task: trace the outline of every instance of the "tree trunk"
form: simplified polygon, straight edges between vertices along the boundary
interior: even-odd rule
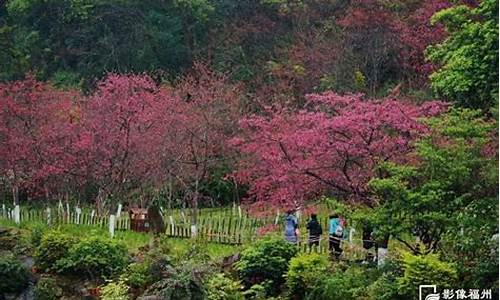
[[[19,196],[19,188],[17,184],[14,184],[12,188],[13,197],[14,205],[14,212],[13,210],[14,215],[13,217],[16,224],[20,224],[20,215]]]
[[[197,235],[198,230],[197,226],[198,212],[198,208],[199,194],[198,189],[199,183],[198,178],[195,182],[195,189],[194,194],[192,198],[191,209],[191,237],[195,238]]]
[[[19,188],[17,184],[13,184],[12,189],[13,202],[14,206],[19,205]]]
[[[163,221],[163,217],[160,212],[159,207],[154,204],[149,206],[147,210],[149,222],[152,230],[155,235],[157,235],[161,234],[165,232],[165,225]]]

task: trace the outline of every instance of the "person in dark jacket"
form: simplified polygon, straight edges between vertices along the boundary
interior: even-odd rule
[[[373,239],[373,227],[369,224],[364,224],[362,229],[363,229],[362,233],[363,243],[363,247],[366,251],[366,253],[365,262],[366,262],[370,263],[374,261],[375,257],[371,251],[370,253],[370,249],[374,248],[375,244],[374,240]]]
[[[311,217],[306,227],[309,233],[309,247],[311,247],[314,245],[319,246],[320,237],[322,233],[322,228],[320,223],[318,222],[316,214],[311,214]]]

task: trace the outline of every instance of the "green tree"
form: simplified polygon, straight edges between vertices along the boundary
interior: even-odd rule
[[[432,88],[438,96],[444,97],[455,102],[464,107],[487,109],[494,105],[498,96],[498,42],[498,0],[483,0],[476,9],[465,5],[461,5],[440,11],[433,16],[432,23],[442,23],[450,35],[443,43],[428,47],[427,58],[441,66],[439,69],[430,76]]]
[[[13,43],[22,45],[28,55],[23,56],[28,60],[29,69],[34,71],[40,78],[52,80],[61,85],[77,85],[83,79],[84,86],[89,86],[108,72],[127,73],[166,71],[177,72],[190,64],[192,49],[187,47],[196,37],[205,35],[206,29],[203,25],[208,21],[208,17],[195,15],[196,22],[190,25],[189,31],[185,30],[186,15],[191,7],[180,7],[178,3],[170,1],[104,0],[95,1],[91,0],[68,1],[64,0],[12,0],[7,3],[6,14],[7,25],[11,28]],[[10,66],[2,66],[1,72],[7,72]]]
[[[493,139],[496,123],[481,117],[481,112],[477,110],[456,109],[441,117],[430,119],[428,123],[432,129],[430,134],[419,142],[416,149],[417,161],[413,166],[404,166],[392,164],[382,165],[386,177],[372,180],[370,184],[381,204],[376,210],[375,224],[380,232],[388,233],[405,244],[415,254],[420,254],[443,250],[443,259],[463,264],[460,270],[462,279],[470,283],[473,278],[481,278],[490,283],[492,278],[497,278],[498,257],[492,257],[492,237],[498,230],[498,203],[497,192],[498,176],[496,143]],[[420,242],[416,243],[413,236],[419,237]],[[481,276],[477,275],[481,270],[485,271]]]
[[[382,173],[389,175],[382,178],[372,179],[370,185],[375,194],[382,202],[378,209],[379,229],[400,239],[413,251],[418,254],[421,250],[415,245],[402,239],[409,233],[416,235],[425,246],[425,251],[436,250],[444,233],[461,234],[463,228],[469,225],[463,223],[465,214],[481,224],[486,221],[496,223],[496,188],[497,177],[493,175],[496,168],[496,160],[493,154],[487,155],[494,145],[490,145],[495,122],[484,121],[480,111],[456,109],[442,117],[427,120],[432,129],[432,133],[417,143],[416,147],[417,163],[412,166],[389,163],[381,165]],[[492,214],[478,218],[477,210],[469,208],[485,205]],[[496,227],[489,226],[489,238],[495,231]]]

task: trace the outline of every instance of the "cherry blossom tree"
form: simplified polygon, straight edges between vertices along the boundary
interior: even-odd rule
[[[398,34],[398,39],[401,44],[401,49],[398,54],[398,59],[402,64],[408,79],[408,83],[414,86],[421,86],[426,84],[428,76],[435,70],[435,65],[425,59],[425,50],[430,45],[438,43],[444,39],[445,33],[442,24],[431,25],[431,17],[437,12],[451,6],[450,0],[432,0],[430,1],[421,1],[417,7],[411,11],[411,13],[399,20],[396,26]]]
[[[110,197],[121,200],[133,189],[151,182],[155,178],[152,174],[157,166],[159,153],[158,147],[161,130],[164,126],[158,116],[162,106],[169,103],[170,97],[162,90],[147,76],[121,75],[110,75],[101,82],[94,94],[87,99],[83,115],[83,132],[81,141],[87,144],[89,160],[89,174],[99,187],[98,204]]]
[[[226,76],[212,71],[204,64],[196,63],[191,73],[180,79],[170,91],[174,97],[169,105],[164,106],[161,118],[164,127],[161,140],[163,153],[162,170],[166,176],[184,191],[185,201],[192,209],[193,222],[196,223],[197,210],[201,195],[200,190],[202,182],[209,179],[213,170],[217,167],[223,165],[231,165],[234,158],[228,145],[228,139],[235,134],[240,107],[240,87],[229,83]]]
[[[65,174],[72,161],[71,155],[66,155],[64,144],[68,141],[67,137],[75,123],[74,100],[78,97],[78,93],[57,90],[47,84],[36,81],[31,75],[24,80],[0,84],[0,168],[1,176],[6,179],[12,190],[13,199],[15,204],[19,203],[19,193],[21,188],[29,189],[33,192],[47,192]]]
[[[373,176],[377,176],[377,165],[384,161],[405,161],[412,148],[412,140],[425,133],[427,129],[418,118],[439,114],[445,108],[444,104],[437,102],[428,102],[420,106],[392,99],[365,99],[359,94],[341,96],[332,92],[308,95],[308,109],[294,111],[284,108],[268,110],[265,115],[254,115],[241,120],[240,125],[242,132],[241,136],[230,141],[244,156],[235,175],[241,182],[250,185],[251,200],[261,203],[271,203],[279,206],[298,205],[319,195],[335,195],[372,205],[371,200],[368,196],[366,185]]]

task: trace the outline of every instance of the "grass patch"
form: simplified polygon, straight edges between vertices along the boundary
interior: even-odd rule
[[[202,251],[211,258],[215,259],[228,256],[240,250],[241,246],[230,245],[206,242],[190,239],[172,238],[165,236],[160,237],[166,244],[169,249],[169,253],[173,256],[179,259],[187,258],[191,255],[193,251]],[[44,223],[35,221],[23,222],[17,224],[10,220],[0,219],[0,227],[15,228],[19,230],[23,238],[27,240],[31,238],[33,231],[42,228],[43,230],[56,229],[75,237],[82,238],[92,236],[98,236],[109,237],[109,233],[107,229],[93,226],[69,224],[61,224],[50,226]],[[131,254],[135,254],[139,252],[141,248],[150,244],[153,238],[153,234],[136,232],[135,231],[115,231],[115,235],[114,239],[123,243]]]

